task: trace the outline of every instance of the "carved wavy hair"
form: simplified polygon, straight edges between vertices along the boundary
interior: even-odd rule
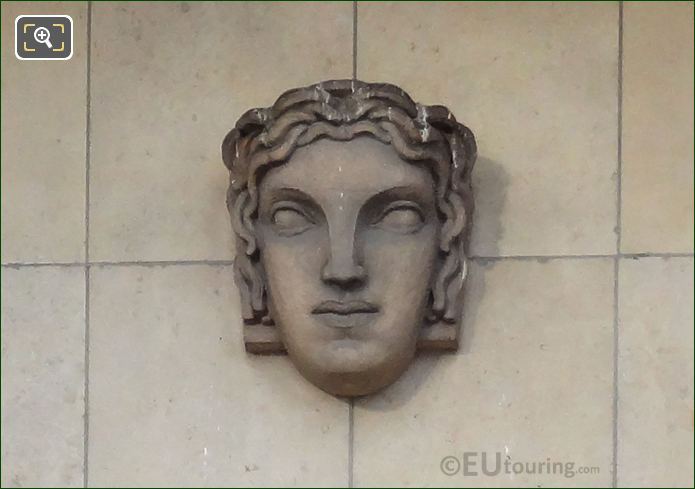
[[[244,113],[222,142],[222,158],[230,173],[227,201],[237,245],[237,255],[234,263],[235,279],[240,290],[243,318],[248,324],[273,322],[268,316],[267,295],[254,228],[258,204],[258,188],[261,178],[270,168],[286,163],[296,149],[323,138],[346,141],[362,136],[372,137],[392,147],[403,160],[428,167],[435,179],[437,208],[442,224],[439,243],[440,260],[431,291],[429,321],[455,322],[459,318],[463,284],[466,276],[466,249],[472,221],[473,204],[471,174],[476,157],[476,144],[472,132],[457,121],[446,107],[438,105],[427,106],[415,103],[407,93],[394,85],[347,80],[334,80],[287,91],[279,97],[272,107],[252,109]]]

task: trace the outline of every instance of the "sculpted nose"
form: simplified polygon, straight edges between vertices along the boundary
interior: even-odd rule
[[[338,286],[342,288],[353,288],[361,286],[365,281],[366,277],[365,268],[356,263],[352,259],[344,260],[342,259],[338,260],[331,258],[324,267],[322,271],[322,280],[329,284]]]
[[[331,233],[330,240],[330,253],[327,260],[322,269],[321,278],[325,283],[343,288],[353,288],[361,286],[365,283],[367,276],[365,268],[359,263],[355,240],[355,236],[354,229],[346,229],[341,232],[335,233]]]

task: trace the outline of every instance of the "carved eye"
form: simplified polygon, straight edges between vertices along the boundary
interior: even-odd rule
[[[287,205],[282,205],[275,209],[272,214],[272,223],[282,235],[293,235],[301,233],[307,230],[313,223],[301,210],[293,206]]]
[[[405,202],[394,202],[387,207],[375,224],[390,231],[402,233],[412,233],[418,231],[424,224],[424,220],[421,212],[416,204]]]

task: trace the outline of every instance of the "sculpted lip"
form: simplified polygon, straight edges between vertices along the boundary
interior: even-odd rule
[[[369,302],[359,300],[343,302],[331,300],[327,300],[320,303],[312,310],[312,314],[329,314],[346,315],[362,313],[375,313],[379,311],[379,307],[376,305]]]

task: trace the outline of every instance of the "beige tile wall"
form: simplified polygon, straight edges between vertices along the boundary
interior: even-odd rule
[[[613,3],[358,3],[355,20],[352,3],[2,3],[2,486],[237,486],[693,486],[693,3]],[[477,134],[480,155],[474,175],[477,203],[471,279],[467,285],[463,346],[456,355],[421,356],[400,381],[381,393],[352,403],[327,396],[303,380],[284,357],[254,358],[243,353],[238,301],[228,264],[233,255],[224,199],[226,175],[219,156],[220,140],[245,108],[270,104],[282,90],[322,79],[351,77],[355,60],[358,79],[399,83],[422,103],[445,103]],[[15,15],[69,13],[75,20],[75,56],[68,62],[24,62],[14,59],[12,34]],[[515,474],[514,462],[570,463],[576,474],[560,473]],[[497,452],[512,471],[493,476],[482,474],[482,453],[493,463]],[[466,476],[461,465],[466,452],[472,472]],[[49,77],[62,96],[40,81]]]
[[[388,485],[411,486],[534,486],[539,482],[552,487],[569,485],[606,487],[611,481],[613,290],[613,262],[609,259],[533,261],[508,260],[473,266],[467,289],[467,308],[464,314],[463,348],[455,355],[423,358],[395,384],[382,393],[356,403],[354,435],[354,477],[357,486],[371,487]],[[493,471],[495,454],[512,463],[541,461],[568,462],[601,469],[598,475],[545,474],[537,476],[504,472],[494,478],[482,474],[481,455],[471,455],[478,465],[470,470],[478,475],[465,476],[463,470],[451,475],[439,468],[444,457],[452,456],[461,461],[464,452],[486,452],[490,457],[489,469]]]
[[[233,247],[225,199],[228,173],[220,161],[220,141],[245,109],[272,104],[277,95],[288,88],[331,77],[349,77],[352,69],[352,7],[348,4],[315,4],[153,3],[148,5],[110,3],[94,4],[92,39],[92,139],[90,198],[90,258],[107,261],[154,260],[232,259]],[[309,18],[325,25],[315,30],[303,28]],[[301,65],[293,54],[301,51]],[[173,42],[172,35],[187,42]]]
[[[40,267],[4,268],[2,272],[2,352],[1,361],[2,393],[2,460],[1,483],[2,487],[43,487],[48,486],[83,487],[85,387],[85,279],[83,267]]]
[[[476,192],[476,230],[472,238],[472,254],[484,256],[591,254],[611,254],[615,249],[617,121],[617,84],[618,10],[616,4],[600,3],[589,6],[580,4],[474,3],[440,3],[433,7],[414,2],[401,5],[382,2],[360,4],[358,23],[358,78],[396,82],[422,103],[447,103],[459,120],[475,130],[480,160],[474,181]]]
[[[693,252],[693,103],[693,2],[668,4],[646,3],[626,3],[624,11],[623,103],[622,235],[621,251],[629,253],[654,252]]]
[[[3,2],[2,7],[2,76],[1,105],[2,109],[1,190],[1,245],[2,263],[31,263],[84,262],[85,236],[85,152],[87,39],[86,34],[87,9],[84,3],[59,3]],[[69,14],[74,20],[73,43],[75,47],[72,59],[59,62],[20,61],[14,56],[14,20],[20,14],[43,14],[47,13]]]
[[[95,486],[209,486],[244,485],[339,486],[347,484],[348,404],[314,388],[293,369],[284,357],[246,357],[240,335],[238,295],[230,279],[230,267],[192,265],[161,267],[94,267],[90,273],[90,392],[89,481]]]
[[[623,259],[621,263],[621,283],[619,303],[621,313],[619,399],[620,421],[618,435],[618,481],[621,486],[649,486],[655,484],[666,487],[685,487],[693,485],[693,303],[693,258],[660,258]]]

